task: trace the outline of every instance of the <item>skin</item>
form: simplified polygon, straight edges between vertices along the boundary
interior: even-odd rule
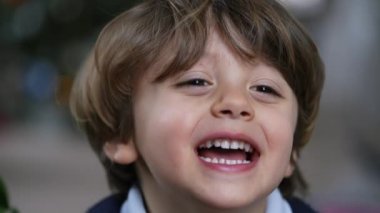
[[[107,156],[114,161],[124,164],[135,163],[145,199],[149,208],[153,212],[191,212],[265,212],[266,198],[278,185],[284,177],[291,175],[293,168],[290,162],[294,132],[297,120],[297,99],[288,84],[277,70],[259,60],[254,63],[246,62],[236,55],[216,32],[212,32],[202,58],[190,69],[159,83],[153,83],[156,74],[150,71],[137,86],[134,105],[135,137],[126,143],[107,143],[104,150]],[[245,170],[233,169],[233,166],[222,169],[213,169],[205,165],[198,157],[196,149],[202,140],[215,134],[235,136],[242,135],[252,141],[259,149],[260,155],[254,165]]]

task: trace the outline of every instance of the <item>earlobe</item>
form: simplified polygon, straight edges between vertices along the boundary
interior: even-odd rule
[[[291,158],[287,166],[285,173],[285,177],[290,177],[292,175],[295,168],[295,163],[298,159],[298,156],[296,152],[294,150],[291,155]]]
[[[286,169],[285,176],[285,177],[289,177],[293,174],[294,168],[294,166],[292,162],[289,162],[289,163]]]
[[[131,140],[127,142],[119,141],[110,141],[105,143],[103,147],[103,151],[108,158],[113,162],[120,164],[125,164],[123,165],[134,163],[132,162],[136,161],[138,156],[136,148],[133,141]]]

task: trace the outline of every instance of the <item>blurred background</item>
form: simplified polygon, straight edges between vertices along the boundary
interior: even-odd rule
[[[67,108],[67,99],[73,78],[86,55],[93,44],[101,28],[111,19],[138,1],[130,0],[0,0],[0,174],[8,188],[11,204],[23,212],[84,212],[90,205],[109,194],[104,173],[96,157],[92,152],[84,136],[75,125]],[[301,166],[310,184],[310,193],[306,199],[321,212],[331,213],[346,212],[356,213],[363,212],[380,212],[380,83],[380,13],[380,0],[283,0],[283,4],[304,24],[317,44],[326,65],[326,81],[321,104],[321,109],[314,137],[301,156]]]

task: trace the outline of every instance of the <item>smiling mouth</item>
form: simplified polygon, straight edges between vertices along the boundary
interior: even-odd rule
[[[209,140],[204,143],[200,144],[197,148],[197,152],[198,156],[202,161],[213,164],[226,165],[243,165],[252,163],[254,159],[259,156],[259,152],[250,144],[246,142],[241,140],[221,139],[215,139],[213,140]]]

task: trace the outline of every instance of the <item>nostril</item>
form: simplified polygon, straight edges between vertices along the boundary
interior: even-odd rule
[[[232,111],[227,109],[228,110],[223,110],[219,111],[222,112],[220,113],[225,115],[232,114]]]
[[[212,105],[211,110],[212,115],[216,117],[223,118],[227,118],[236,119],[240,118],[246,120],[251,120],[254,116],[254,112],[253,108],[246,103],[238,102],[230,102],[222,101],[220,102],[216,102],[216,103]]]
[[[221,110],[220,113],[220,115],[238,116],[238,115],[242,117],[250,117],[251,115],[251,113],[247,111],[241,111],[240,113],[236,113],[236,115],[232,110],[226,109],[225,110]]]
[[[246,111],[242,111],[240,114],[241,116],[246,117],[250,116],[251,114],[250,113]]]

